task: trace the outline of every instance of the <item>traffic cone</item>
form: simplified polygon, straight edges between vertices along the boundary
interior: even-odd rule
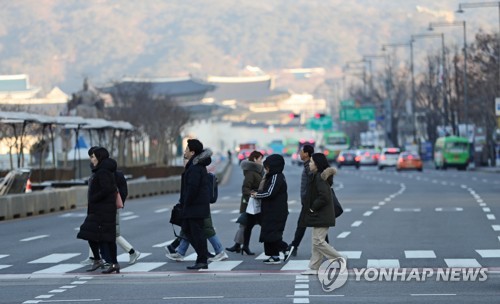
[[[29,193],[32,192],[32,185],[30,179],[28,179],[26,185],[25,193]]]

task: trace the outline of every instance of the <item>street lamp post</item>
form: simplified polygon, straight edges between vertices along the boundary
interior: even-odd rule
[[[441,54],[442,58],[443,74],[443,79],[441,79],[442,91],[443,98],[444,116],[445,120],[444,118],[445,129],[449,122],[448,111],[448,105],[445,86],[447,72],[446,71],[445,53],[445,49],[444,34],[442,33],[437,33],[435,34],[420,34],[412,35],[410,39],[415,40],[421,38],[441,38],[441,50],[442,50]]]
[[[412,127],[413,143],[417,143],[416,139],[415,110],[415,106],[416,102],[415,98],[416,94],[415,90],[414,67],[413,40],[409,40],[411,41],[409,43],[405,43],[385,44],[382,47],[383,52],[387,47],[410,47],[410,61],[411,83],[411,94],[412,98],[411,99],[411,113],[412,124],[411,122]]]
[[[459,3],[459,7],[457,11],[457,13],[464,13],[464,8],[473,8],[492,7],[498,7],[499,23],[499,31],[497,44],[498,50],[498,56],[500,56],[500,1],[495,1],[493,2],[486,2],[464,3]],[[500,94],[500,59],[499,61],[497,57],[498,65],[498,94]]]
[[[464,82],[463,80],[464,86],[464,97],[465,127],[466,137],[469,138],[468,123],[469,125],[468,110],[468,99],[467,76],[467,49],[466,26],[466,21],[456,21],[451,23],[435,22],[431,22],[429,25],[429,30],[433,31],[432,30],[437,27],[463,26],[463,42],[464,64],[464,70],[463,74]]]

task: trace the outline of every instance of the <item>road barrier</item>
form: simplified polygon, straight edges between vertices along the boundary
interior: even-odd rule
[[[15,194],[0,196],[0,221],[27,217],[85,207],[87,206],[87,186],[76,186],[71,188],[59,189],[49,189],[29,193]],[[127,200],[138,198],[180,192],[181,178],[179,175],[166,178],[144,179],[132,180],[128,181],[128,188],[129,194]],[[230,167],[230,163],[226,163],[220,171],[216,173],[218,180],[222,181],[224,176]]]

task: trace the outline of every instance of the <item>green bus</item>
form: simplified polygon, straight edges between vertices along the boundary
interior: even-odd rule
[[[350,140],[347,134],[343,132],[337,131],[332,131],[328,132],[324,132],[320,144],[320,148],[330,162],[335,162],[340,151],[349,149],[350,145]]]
[[[445,137],[441,137],[437,139],[434,148],[434,161],[436,169],[445,169],[449,167],[454,167],[460,170],[466,170],[469,162],[470,156],[470,145],[467,138],[454,136],[449,136]]]

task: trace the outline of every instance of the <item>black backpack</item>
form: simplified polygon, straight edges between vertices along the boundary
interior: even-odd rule
[[[210,197],[210,203],[212,203],[212,204],[216,202],[218,197],[218,180],[215,174],[214,174],[210,172],[208,174],[208,181]]]

